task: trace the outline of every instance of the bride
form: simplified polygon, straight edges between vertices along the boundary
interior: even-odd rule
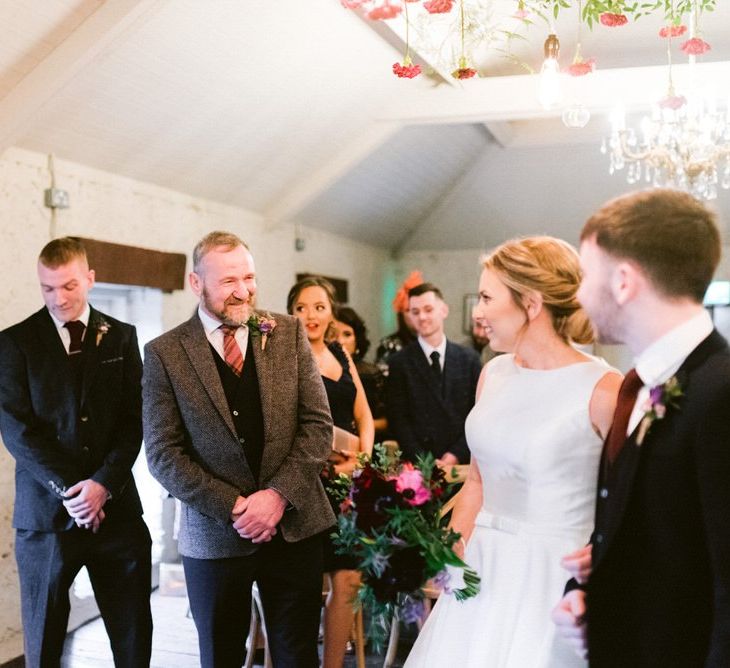
[[[585,665],[555,633],[549,611],[562,594],[567,575],[560,564],[581,562],[593,524],[597,474],[602,441],[611,423],[621,376],[603,363],[571,346],[592,342],[592,328],[575,298],[580,280],[577,252],[567,243],[550,237],[535,237],[506,242],[485,259],[479,285],[480,299],[476,315],[485,326],[493,350],[510,353],[493,358],[483,370],[477,393],[477,403],[466,420],[466,435],[473,456],[470,471],[453,512],[452,527],[463,536],[464,560],[479,572],[482,582],[480,594],[461,603],[447,593],[441,596],[408,657],[406,668],[442,666],[510,668],[563,668]]]

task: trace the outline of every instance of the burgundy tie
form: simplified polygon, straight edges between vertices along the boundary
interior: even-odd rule
[[[235,337],[238,326],[234,326],[224,324],[219,326],[224,335],[224,340],[223,345],[225,361],[234,372],[239,376],[241,375],[244,363],[243,355]]]
[[[83,322],[76,320],[65,323],[64,325],[69,332],[70,336],[69,355],[80,353],[82,349],[83,334],[86,328]]]
[[[605,451],[609,464],[613,463],[616,459],[627,438],[627,430],[631,414],[635,405],[637,395],[643,384],[635,369],[631,369],[626,375],[620,388],[613,420],[606,441]]]

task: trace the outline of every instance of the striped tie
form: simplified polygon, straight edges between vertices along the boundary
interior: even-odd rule
[[[238,326],[234,326],[224,324],[219,326],[224,335],[224,340],[223,345],[225,361],[234,372],[239,376],[242,372],[244,361],[241,350],[236,340],[235,336]]]

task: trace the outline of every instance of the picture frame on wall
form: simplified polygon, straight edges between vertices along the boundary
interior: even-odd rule
[[[469,293],[464,295],[463,300],[462,325],[463,333],[467,335],[471,334],[472,328],[472,318],[471,316],[473,308],[478,304],[479,296],[477,293]]]

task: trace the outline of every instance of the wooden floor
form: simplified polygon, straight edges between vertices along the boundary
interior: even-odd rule
[[[154,621],[153,646],[151,668],[197,668],[199,664],[197,640],[197,633],[192,619],[186,616],[188,605],[186,597],[160,596],[158,592],[154,592],[151,599],[152,612]],[[81,627],[67,637],[61,667],[66,668],[100,668],[113,667],[112,656],[107,636],[101,619],[96,619]],[[413,638],[404,633],[399,649],[398,662],[394,665],[401,667]],[[367,657],[367,668],[381,668],[383,664],[383,657],[370,654]],[[344,668],[355,668],[356,664],[354,655],[347,655]]]

